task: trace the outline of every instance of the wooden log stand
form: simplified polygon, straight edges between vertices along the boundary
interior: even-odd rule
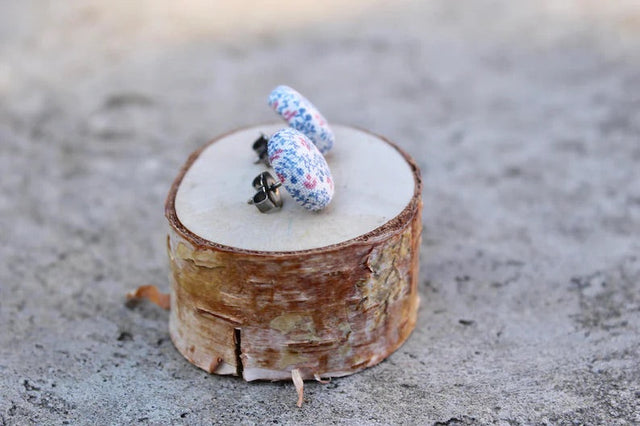
[[[419,300],[417,288],[421,226],[421,178],[416,164],[406,153],[385,139],[365,131],[343,126],[334,126],[336,145],[327,157],[335,183],[335,197],[329,207],[316,214],[301,208],[282,190],[285,205],[281,211],[263,214],[246,202],[253,194],[252,179],[267,167],[255,164],[251,144],[260,132],[271,134],[283,125],[265,125],[240,130],[221,136],[191,155],[171,187],[164,209],[170,226],[167,245],[171,269],[171,296],[170,335],[175,346],[190,362],[211,373],[242,376],[247,381],[260,379],[275,380],[307,379],[348,375],[378,363],[388,356],[405,341],[415,326]]]

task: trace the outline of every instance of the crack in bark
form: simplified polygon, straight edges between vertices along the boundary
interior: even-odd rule
[[[370,260],[370,258],[375,248],[376,247],[372,247],[367,254],[365,260],[364,265],[365,269],[366,269],[372,273],[374,273],[374,269],[372,267]]]
[[[329,340],[310,340],[299,342],[287,342],[285,343],[288,348],[294,351],[304,352],[311,351],[322,350],[326,350],[336,346],[341,342],[336,339],[331,339]]]
[[[201,315],[206,317],[209,316],[229,322],[233,324],[234,325],[239,325],[241,324],[240,320],[237,319],[229,316],[227,316],[212,312],[208,310],[199,307],[197,308],[196,309],[197,313]]]
[[[242,355],[241,348],[241,328],[235,328],[234,331],[235,354],[236,360],[236,375],[243,378],[243,365],[241,355]]]

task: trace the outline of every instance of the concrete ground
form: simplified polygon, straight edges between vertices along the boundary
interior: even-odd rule
[[[637,1],[514,1],[510,0],[291,2],[278,6],[251,2],[83,0],[60,2],[0,0],[0,424],[229,424],[233,423],[408,424],[640,424],[640,6]],[[170,184],[188,154],[214,136],[237,127],[274,119],[264,99],[273,86],[287,83],[309,96],[332,121],[364,127],[391,138],[416,158],[423,170],[425,207],[420,289],[422,301],[417,328],[403,347],[378,366],[328,384],[307,383],[303,408],[298,409],[292,383],[247,383],[235,378],[211,376],[190,365],[173,347],[167,335],[168,313],[148,303],[125,307],[124,293],[147,282],[168,290],[163,203]]]

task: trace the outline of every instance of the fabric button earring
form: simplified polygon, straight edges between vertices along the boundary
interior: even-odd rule
[[[268,141],[267,146],[268,158],[275,171],[277,179],[273,178],[268,172],[264,172],[253,180],[253,185],[257,192],[248,203],[256,205],[261,212],[266,212],[279,207],[283,204],[279,199],[278,188],[282,185],[295,201],[299,205],[311,211],[319,211],[326,207],[332,199],[334,192],[334,185],[329,167],[324,157],[310,139],[302,133],[292,128],[285,128],[275,133]]]
[[[280,85],[271,92],[268,99],[269,106],[285,120],[288,122],[289,126],[305,134],[313,143],[323,155],[327,154],[334,144],[335,137],[326,120],[314,105],[307,99],[298,92],[290,87],[284,85]],[[267,145],[268,139],[264,134],[253,143],[253,148],[258,156],[257,162],[263,162],[268,165],[268,160]]]

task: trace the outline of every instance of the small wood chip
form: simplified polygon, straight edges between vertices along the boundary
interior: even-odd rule
[[[314,377],[316,381],[322,384],[327,384],[331,382],[331,378],[324,380],[317,374],[314,374]]]
[[[170,295],[167,293],[163,293],[158,290],[156,286],[152,285],[144,285],[139,287],[135,291],[129,292],[126,296],[127,300],[138,299],[146,299],[166,310],[170,310]]]
[[[291,372],[293,382],[295,386],[298,396],[297,406],[301,408],[303,401],[303,394],[304,386],[302,377],[299,369],[293,369]]]

